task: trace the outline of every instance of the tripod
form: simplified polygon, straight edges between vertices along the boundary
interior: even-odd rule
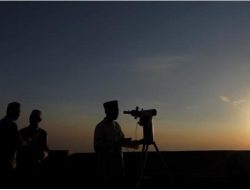
[[[142,183],[144,177],[144,173],[147,162],[148,154],[148,149],[150,145],[153,145],[161,161],[164,166],[165,170],[167,170],[168,169],[166,164],[156,144],[153,140],[152,142],[143,142],[142,152],[143,156],[142,154],[142,159],[139,165],[137,177],[136,187],[139,188],[141,187],[141,183]]]
[[[139,165],[137,177],[137,181],[136,185],[139,189],[140,188],[144,175],[144,171],[146,166],[148,154],[148,149],[149,145],[153,145],[163,164],[166,170],[167,170],[167,166],[163,158],[162,157],[160,152],[154,140],[154,132],[153,128],[152,121],[153,116],[156,116],[157,112],[156,109],[143,110],[139,111],[139,107],[136,107],[136,109],[131,111],[124,111],[124,114],[130,114],[135,117],[135,119],[139,118],[139,120],[138,124],[143,127],[143,139],[138,142],[143,145],[142,150],[142,159]]]

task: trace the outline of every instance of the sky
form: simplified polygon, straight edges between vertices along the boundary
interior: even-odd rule
[[[30,112],[34,109],[41,109],[43,121],[40,126],[47,131],[50,150],[68,150],[72,152],[93,152],[93,136],[95,127],[105,116],[102,103],[111,100],[119,100],[120,114],[118,120],[126,137],[141,139],[142,135],[142,127],[136,125],[137,121],[133,117],[123,114],[123,110],[130,110],[138,106],[144,109],[157,109],[158,113],[153,119],[154,124],[155,140],[161,150],[246,150],[250,148],[250,53],[250,2],[177,2],[0,2],[0,116],[4,117],[8,102],[19,101],[22,106],[21,116],[17,122],[19,130],[28,125],[28,119]]]

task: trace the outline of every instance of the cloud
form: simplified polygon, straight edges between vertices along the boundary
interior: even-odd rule
[[[220,96],[221,101],[226,102],[231,102],[230,98],[226,96]]]
[[[176,67],[184,62],[188,61],[187,60],[187,58],[183,56],[156,56],[152,57],[139,58],[135,61],[135,65],[137,69],[147,71],[165,71]]]
[[[228,96],[221,95],[223,96],[220,96],[220,100],[223,102],[230,104],[232,106],[239,106],[246,103],[248,101],[244,99],[235,100],[231,100]]]
[[[243,99],[239,100],[236,100],[232,102],[233,107],[234,106],[238,106],[247,102],[247,100]]]

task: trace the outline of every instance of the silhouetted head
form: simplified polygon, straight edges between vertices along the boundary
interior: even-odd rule
[[[12,102],[8,104],[7,109],[7,117],[8,117],[14,120],[17,120],[20,114],[20,110],[21,104],[17,102]]]
[[[116,100],[112,101],[106,102],[103,104],[105,110],[106,116],[107,119],[112,120],[112,121],[117,119],[119,114],[118,101]]]
[[[32,125],[37,124],[40,122],[41,122],[42,118],[41,120],[41,111],[39,110],[33,110],[30,115],[29,120],[31,125],[34,124]]]

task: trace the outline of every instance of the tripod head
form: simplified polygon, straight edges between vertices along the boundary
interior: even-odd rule
[[[124,111],[124,114],[129,114],[133,116],[134,116],[135,119],[139,118],[139,120],[138,124],[143,127],[143,141],[147,144],[152,144],[150,143],[154,142],[154,131],[152,121],[153,116],[156,116],[157,114],[157,113],[156,109],[151,109],[145,110],[141,109],[140,111],[138,105],[135,110],[128,111]]]

